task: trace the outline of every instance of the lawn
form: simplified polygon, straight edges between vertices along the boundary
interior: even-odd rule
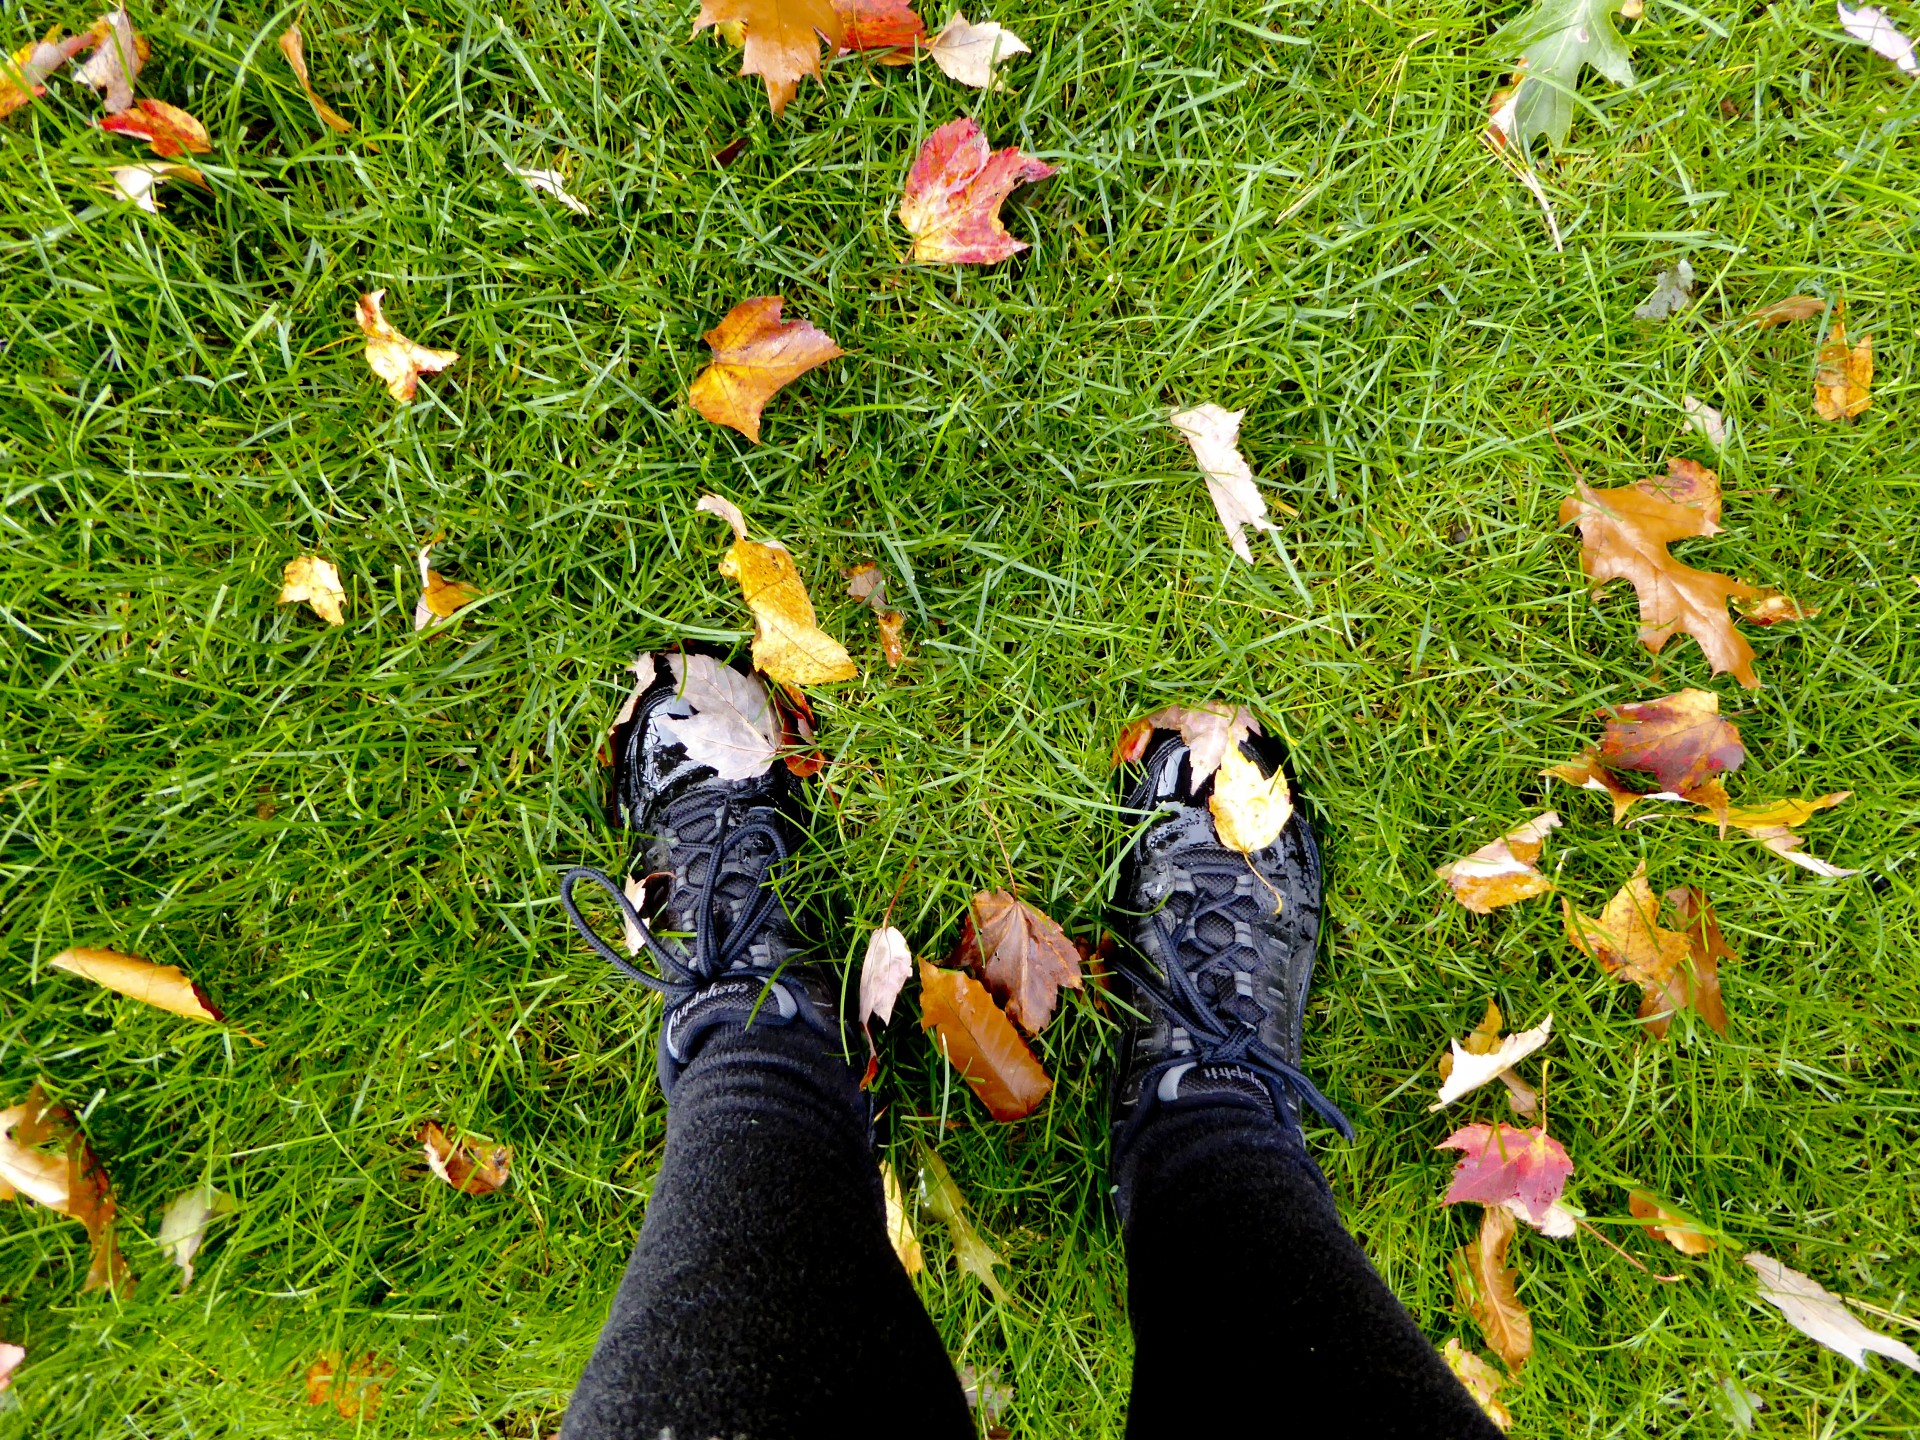
[[[1483,42],[1519,5],[1104,0],[991,9],[1033,47],[997,95],[848,57],[771,122],[762,90],[681,3],[314,4],[302,21],[317,88],[359,127],[343,138],[320,127],[274,48],[293,10],[188,0],[134,13],[154,52],[139,89],[192,110],[213,132],[208,194],[172,184],[152,217],[103,193],[107,168],[145,153],[92,127],[98,106],[66,80],[0,127],[0,478],[4,478],[0,1104],[40,1078],[78,1113],[114,1181],[136,1295],[83,1294],[85,1232],[30,1204],[0,1205],[0,1340],[25,1344],[0,1436],[553,1435],[638,1227],[665,1131],[651,1057],[658,1010],[572,937],[554,897],[561,868],[625,858],[602,818],[599,747],[640,647],[747,635],[737,589],[714,572],[726,532],[692,505],[717,490],[790,547],[861,678],[814,693],[832,788],[807,869],[833,960],[853,962],[887,906],[921,954],[945,954],[973,889],[1012,882],[1081,936],[1098,931],[1115,836],[1106,757],[1123,722],[1162,703],[1220,695],[1253,704],[1288,741],[1328,855],[1330,921],[1309,1029],[1309,1068],[1360,1133],[1313,1142],[1351,1225],[1431,1336],[1477,1339],[1448,1274],[1476,1211],[1442,1207],[1448,1129],[1501,1113],[1496,1089],[1429,1116],[1434,1057],[1496,997],[1517,1025],[1554,1014],[1548,1121],[1577,1165],[1569,1197],[1667,1284],[1595,1241],[1522,1235],[1514,1252],[1539,1344],[1510,1399],[1523,1435],[1720,1434],[1727,1382],[1764,1401],[1756,1434],[1826,1437],[1920,1432],[1920,1376],[1818,1350],[1757,1300],[1741,1253],[1757,1248],[1897,1317],[1920,1308],[1916,692],[1914,357],[1920,90],[1837,32],[1831,7],[1651,4],[1630,32],[1639,84],[1584,81],[1570,145],[1543,172],[1567,246],[1477,140],[1499,69]],[[956,1361],[1002,1372],[1016,1436],[1118,1435],[1130,1372],[1122,1252],[1103,1177],[1107,1022],[1078,1002],[1037,1043],[1059,1087],[1032,1120],[994,1126],[930,1051],[906,1004],[887,1038],[879,1094],[896,1165],[935,1143],[1009,1266],[1018,1308],[996,1307],[926,1220],[923,1295]],[[1556,508],[1576,482],[1628,485],[1678,455],[1720,469],[1726,533],[1678,547],[1685,560],[1790,591],[1822,614],[1755,634],[1761,690],[1713,679],[1691,640],[1649,661],[1622,586],[1594,605]],[[1551,896],[1477,918],[1449,902],[1431,870],[1551,804],[1568,819],[1546,851],[1563,893],[1590,914],[1645,860],[1657,886],[1703,885],[1734,947],[1725,1038],[1683,1015],[1663,1042],[1641,1037],[1631,992],[1569,946]],[[1852,789],[1855,798],[1805,827],[1812,850],[1865,874],[1829,882],[1677,817],[1614,830],[1602,801],[1538,777],[1598,732],[1591,711],[1693,685],[1717,690],[1752,754],[1734,789],[1748,799]],[[893,208],[919,140],[960,113],[1060,170],[1005,212],[1032,251],[993,269],[911,266]],[[776,398],[757,447],[687,408],[705,333],[740,299],[777,292],[849,352]],[[1299,512],[1235,561],[1168,410],[1210,401],[1247,411],[1242,444],[1269,497]],[[1878,346],[1874,408],[1847,426],[1811,414],[1816,321],[1760,331],[1740,317],[1795,291],[1837,300]],[[48,968],[68,944],[108,945],[186,968],[234,1022],[195,1027]],[[401,407],[366,369],[353,302],[378,287],[398,328],[464,358]],[[510,1142],[514,1183],[481,1200],[431,1180],[413,1137],[430,1118]],[[373,1352],[395,1368],[378,1413],[358,1424],[305,1403],[301,1374],[319,1351]],[[185,1293],[150,1237],[169,1199],[204,1180],[235,1196]],[[866,558],[889,569],[913,654],[893,673],[839,571]],[[275,601],[283,563],[303,550],[335,559],[349,590],[343,629]],[[414,547],[438,531],[437,567],[487,592],[442,631],[414,632]],[[1626,1186],[1644,1185],[1701,1217],[1723,1244],[1687,1261],[1629,1221]],[[1683,257],[1699,275],[1697,306],[1664,324],[1631,318],[1659,272]],[[7,3],[0,50],[98,12]],[[528,192],[505,164],[565,168],[590,217]],[[1689,393],[1731,417],[1722,455],[1684,427]],[[1912,1341],[1920,1320],[1866,1318]]]

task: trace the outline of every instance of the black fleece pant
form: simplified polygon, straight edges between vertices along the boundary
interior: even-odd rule
[[[719,1033],[680,1077],[669,1114],[667,1150],[628,1269],[565,1421],[562,1440],[781,1440],[810,1435],[893,1435],[964,1440],[976,1433],[951,1362],[885,1235],[883,1197],[860,1098],[847,1068],[814,1033],[798,1028]],[[1293,1131],[1250,1109],[1224,1105],[1157,1116],[1130,1152],[1122,1199],[1136,1352],[1129,1437],[1340,1434],[1369,1437],[1498,1437],[1344,1229],[1323,1180]]]

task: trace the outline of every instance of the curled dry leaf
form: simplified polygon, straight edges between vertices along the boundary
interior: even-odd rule
[[[1490,1049],[1475,1044],[1478,1035],[1470,1035],[1466,1042],[1452,1041],[1451,1063],[1435,1103],[1428,1107],[1430,1112],[1439,1110],[1454,1100],[1495,1079],[1505,1077],[1515,1064],[1543,1047],[1551,1037],[1552,1019],[1550,1013],[1538,1027],[1505,1037]],[[1498,1010],[1490,1006],[1489,1016],[1498,1030]]]
[[[1611,769],[1652,773],[1662,789],[1684,795],[1714,777],[1740,768],[1747,756],[1737,727],[1718,716],[1718,695],[1692,688],[1659,699],[1594,712],[1607,722],[1599,753],[1601,761]]]
[[[799,686],[852,679],[859,671],[843,647],[818,627],[811,601],[790,553],[782,546],[737,538],[717,566],[722,576],[737,580],[756,624],[752,650],[754,666],[779,684]]]
[[[427,1122],[420,1135],[425,1159],[433,1175],[464,1194],[483,1196],[502,1188],[508,1181],[513,1153],[511,1147],[478,1135],[464,1136],[457,1141],[450,1141],[437,1122]]]
[[[1715,674],[1729,672],[1750,689],[1760,684],[1752,668],[1753,650],[1735,630],[1726,607],[1729,598],[1754,598],[1760,591],[1724,575],[1692,569],[1671,557],[1666,548],[1674,540],[1719,534],[1720,491],[1717,473],[1678,457],[1668,461],[1669,476],[1599,492],[1580,481],[1577,494],[1562,502],[1560,524],[1578,523],[1582,539],[1582,570],[1594,580],[1596,595],[1612,579],[1625,579],[1634,587],[1639,603],[1641,643],[1656,656],[1676,633],[1688,633],[1699,643]]]
[[[121,113],[132,106],[134,84],[151,51],[147,40],[136,31],[125,9],[121,7],[105,15],[90,28],[88,33],[97,42],[88,61],[76,74],[80,82],[103,93],[105,109],[109,115]]]
[[[182,1271],[181,1290],[187,1290],[194,1277],[194,1260],[203,1244],[207,1227],[215,1219],[233,1213],[235,1206],[231,1197],[206,1184],[178,1195],[164,1213],[155,1241],[164,1255]]]
[[[689,390],[689,404],[709,421],[732,428],[757,443],[760,437],[760,418],[765,405],[778,390],[805,373],[845,353],[831,338],[808,321],[781,321],[783,297],[775,295],[746,300],[737,305],[703,338],[713,351],[714,361],[697,376]]]
[[[1533,1331],[1530,1316],[1517,1297],[1515,1271],[1506,1264],[1507,1251],[1517,1229],[1512,1213],[1496,1205],[1485,1208],[1476,1238],[1455,1253],[1456,1290],[1489,1345],[1512,1372],[1517,1372],[1533,1352]]]
[[[146,140],[156,155],[170,157],[186,153],[209,153],[212,149],[210,137],[202,124],[188,112],[157,100],[141,98],[126,112],[107,116],[98,122],[102,131]]]
[[[1765,626],[1782,623],[1803,621],[1817,617],[1821,613],[1818,609],[1805,606],[1785,594],[1775,591],[1764,591],[1752,601],[1736,602],[1742,619],[1748,623]]]
[[[1572,762],[1548,768],[1540,773],[1544,776],[1559,779],[1578,788],[1599,791],[1610,796],[1613,805],[1615,825],[1619,825],[1634,803],[1645,797],[1644,793],[1625,786],[1602,762],[1598,751],[1590,747]]]
[[[1116,753],[1116,763],[1138,761],[1154,728],[1175,730],[1190,750],[1191,785],[1195,790],[1216,773],[1229,750],[1236,750],[1248,735],[1262,733],[1259,723],[1248,708],[1215,699],[1200,705],[1163,707],[1128,728],[1128,737],[1122,737],[1129,754]]]
[[[1516,1202],[1516,1214],[1538,1226],[1547,1224],[1550,1207],[1558,1202],[1574,1167],[1563,1146],[1538,1126],[1524,1130],[1503,1124],[1466,1126],[1446,1138],[1435,1148],[1456,1150],[1462,1153],[1443,1203],[1477,1202],[1490,1207]]]
[[[1758,328],[1768,328],[1815,317],[1823,313],[1826,307],[1824,301],[1815,296],[1795,295],[1771,303],[1745,317]]]
[[[1490,998],[1484,1014],[1478,1025],[1459,1044],[1471,1055],[1481,1056],[1495,1053],[1505,1041],[1501,1033],[1503,1018],[1498,1004]],[[1509,1069],[1501,1070],[1498,1076],[1508,1091],[1509,1106],[1516,1115],[1530,1117],[1538,1111],[1539,1098],[1537,1091]],[[1444,1083],[1452,1078],[1455,1055],[1451,1049],[1440,1057],[1437,1068]]]
[[[1712,904],[1699,887],[1676,887],[1666,892],[1665,898],[1689,943],[1688,996],[1693,1008],[1712,1029],[1724,1035],[1729,1025],[1721,988],[1719,968],[1721,960],[1737,964],[1738,957],[1727,944],[1717,922]]]
[[[1682,397],[1681,405],[1688,427],[1700,434],[1716,451],[1724,449],[1727,441],[1727,427],[1723,413],[1692,395]]]
[[[920,1190],[926,1209],[947,1227],[955,1258],[961,1269],[975,1276],[1001,1304],[1012,1307],[1014,1301],[996,1274],[996,1268],[1007,1263],[979,1234],[967,1217],[964,1197],[938,1153],[923,1148],[920,1153]]]
[[[1044,1101],[1053,1083],[1016,1029],[977,980],[958,970],[942,968],[920,961],[922,1029],[935,1031],[943,1052],[997,1121],[1014,1121],[1031,1114]]]
[[[41,41],[23,47],[4,60],[0,60],[0,118],[4,118],[45,93],[44,81],[73,58],[96,44],[98,37],[89,31],[61,39],[57,27]]]
[[[781,741],[780,722],[763,682],[704,654],[671,654],[666,657],[677,690],[656,714],[661,732],[682,745],[693,762],[712,767],[721,780],[736,781],[758,778],[771,768]]]
[[[481,597],[481,593],[463,582],[448,581],[436,570],[430,568],[430,557],[434,542],[430,541],[417,552],[417,563],[421,580],[422,592],[413,616],[414,630],[419,631],[431,625],[443,623],[458,611]]]
[[[345,594],[336,567],[330,562],[316,556],[302,555],[286,563],[283,573],[283,586],[277,602],[283,604],[305,602],[321,618],[334,627],[345,625],[342,610]]]
[[[566,189],[566,178],[559,170],[536,168],[529,169],[507,164],[506,171],[519,179],[532,191],[551,194],[566,210],[582,216],[592,214],[590,207]]]
[[[906,618],[902,612],[887,607],[885,599],[887,579],[878,565],[869,562],[843,571],[848,581],[848,596],[866,604],[875,616],[884,655],[890,667],[896,668],[905,660],[905,643],[904,634]]]
[[[1672,1014],[1683,1008],[1694,1008],[1717,1029],[1724,1030],[1725,1021],[1712,954],[1698,960],[1690,934],[1663,929],[1657,924],[1658,908],[1643,860],[1628,883],[1610,900],[1598,918],[1583,916],[1563,899],[1563,915],[1567,936],[1576,949],[1596,960],[1606,973],[1639,985],[1643,991],[1639,1012],[1652,1036],[1665,1036]],[[1698,973],[1702,963],[1712,974]]]
[[[161,207],[152,192],[161,181],[174,180],[194,184],[204,189],[209,187],[202,172],[192,166],[160,162],[144,162],[136,164],[111,168],[108,173],[115,189],[122,197],[133,202],[141,209],[155,215]]]
[[[1690,1219],[1665,1207],[1647,1191],[1634,1190],[1629,1193],[1629,1212],[1636,1218],[1655,1222],[1646,1227],[1652,1237],[1666,1242],[1682,1253],[1691,1256],[1702,1254],[1716,1248],[1716,1242],[1698,1229]]]
[[[1498,1397],[1498,1391],[1507,1384],[1507,1378],[1476,1353],[1464,1347],[1457,1338],[1448,1338],[1443,1349],[1443,1355],[1449,1368],[1491,1421],[1502,1431],[1510,1430],[1513,1422],[1511,1413]]]
[[[279,37],[278,47],[292,70],[317,118],[336,133],[346,133],[352,130],[352,124],[337,113],[317,94],[311,81],[304,51],[303,35],[296,22]]]
[[[1910,76],[1920,75],[1920,62],[1916,58],[1914,42],[1900,31],[1883,11],[1873,7],[1850,8],[1841,0],[1836,0],[1837,18],[1844,32],[1866,45],[1876,53],[1894,62],[1900,70]]]
[[[1081,989],[1080,953],[1053,919],[1006,891],[979,892],[972,897],[958,950],[961,965],[976,972],[1013,1021],[1030,1034],[1037,1034],[1053,1018],[1059,987]]]
[[[419,345],[395,329],[383,314],[382,303],[386,291],[382,289],[362,296],[357,305],[357,321],[367,339],[366,359],[377,376],[387,382],[389,395],[406,404],[414,399],[420,374],[442,371],[459,360],[459,352],[434,350]]]
[[[955,10],[945,26],[924,46],[939,68],[950,78],[976,89],[1006,89],[1005,83],[996,72],[1015,55],[1031,53],[1029,47],[1012,32],[991,21],[970,23],[961,11]]]
[[[322,1351],[305,1374],[307,1404],[313,1405],[333,1404],[338,1414],[347,1421],[371,1420],[382,1402],[383,1383],[395,1373],[395,1366],[370,1352],[346,1366],[340,1351]]]
[[[145,959],[108,950],[78,947],[65,950],[48,962],[53,967],[91,981],[107,989],[184,1018],[218,1023],[225,1018],[203,990],[174,965],[157,965]]]
[[[1553,889],[1552,882],[1535,867],[1546,835],[1562,823],[1555,811],[1545,812],[1465,857],[1442,866],[1434,873],[1449,885],[1459,903],[1474,914],[1489,914],[1492,910]]]
[[[1276,769],[1272,777],[1265,776],[1258,764],[1247,758],[1238,744],[1227,748],[1214,780],[1214,789],[1208,801],[1218,839],[1229,848],[1250,856],[1272,844],[1292,817],[1291,792],[1283,769]]]
[[[737,505],[716,494],[704,494],[696,501],[696,512],[712,514],[724,520],[732,530],[736,540],[745,540],[747,536],[747,525],[743,514]]]
[[[894,1252],[908,1276],[918,1275],[925,1268],[922,1248],[913,1230],[905,1208],[904,1197],[897,1175],[890,1161],[883,1160],[880,1165],[888,1237]]]
[[[1265,499],[1256,486],[1249,466],[1237,446],[1237,435],[1244,411],[1230,411],[1211,403],[1172,415],[1169,423],[1185,437],[1203,474],[1207,488],[1235,555],[1251,564],[1252,554],[1243,529],[1248,525],[1268,532],[1279,528],[1269,520]]]
[[[1819,418],[1829,421],[1850,421],[1871,407],[1871,390],[1874,368],[1871,336],[1864,336],[1849,348],[1841,306],[1836,308],[1827,340],[1817,351],[1814,409]]]
[[[0,1343],[0,1393],[4,1393],[11,1385],[13,1373],[25,1359],[27,1353],[24,1347],[12,1344]]]
[[[1813,1340],[1865,1369],[1864,1354],[1870,1352],[1881,1354],[1914,1371],[1920,1372],[1920,1355],[1904,1343],[1875,1332],[1858,1320],[1841,1300],[1811,1278],[1760,1252],[1749,1252],[1743,1260],[1760,1277],[1759,1296],[1780,1310],[1790,1324]]]
[[[108,1288],[124,1298],[132,1293],[133,1281],[115,1239],[117,1204],[107,1175],[67,1108],[47,1103],[39,1085],[35,1083],[23,1103],[0,1111],[0,1200],[23,1195],[46,1208],[83,1223],[91,1241],[90,1265],[83,1289]]]
[[[1784,799],[1750,807],[1728,807],[1721,815],[1689,816],[1698,821],[1719,821],[1724,829],[1729,826],[1745,831],[1782,858],[1799,867],[1826,878],[1843,878],[1860,873],[1857,869],[1840,868],[1803,850],[1804,839],[1791,828],[1805,821],[1818,811],[1836,806],[1850,797],[1852,792],[1842,791],[1808,799]]]
[[[839,53],[861,52],[884,64],[909,64],[916,59],[926,37],[924,23],[912,9],[909,0],[832,0],[843,26]]]
[[[1658,273],[1652,294],[1633,312],[1634,318],[1646,320],[1662,320],[1685,309],[1693,300],[1692,288],[1694,272],[1689,262],[1681,258],[1673,268]]]
[[[777,118],[797,93],[799,79],[809,74],[820,80],[821,39],[835,50],[843,43],[844,25],[831,0],[704,0],[695,24],[695,33],[708,26],[742,25],[742,75],[759,75],[765,84],[771,111]]]
[[[910,257],[917,263],[993,264],[1030,247],[1007,233],[998,214],[1001,205],[1016,186],[1055,175],[1055,168],[1021,153],[1016,145],[992,153],[976,121],[963,117],[943,126],[928,137],[911,167],[898,213],[902,225],[914,238]]]

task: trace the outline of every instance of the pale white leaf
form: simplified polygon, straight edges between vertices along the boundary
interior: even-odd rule
[[[1236,442],[1243,411],[1230,411],[1211,403],[1172,415],[1171,424],[1183,434],[1192,449],[1232,548],[1241,559],[1251,562],[1252,554],[1243,532],[1246,525],[1275,532],[1279,528],[1268,519],[1266,501],[1255,485],[1252,473]]]
[[[1758,829],[1751,832],[1764,846],[1792,864],[1825,878],[1844,878],[1861,873],[1858,869],[1842,868],[1825,861],[1804,850],[1804,838],[1785,825]]]
[[[90,87],[105,92],[104,107],[108,114],[118,114],[130,108],[133,102],[133,87],[142,66],[138,50],[138,35],[123,6],[103,17],[108,31],[95,47],[89,59],[77,72],[78,81]]]
[[[1693,396],[1688,395],[1682,398],[1682,408],[1686,416],[1688,426],[1703,436],[1716,451],[1724,449],[1727,437],[1726,424],[1722,413]]]
[[[1452,1041],[1452,1068],[1439,1092],[1437,1102],[1429,1107],[1429,1111],[1436,1111],[1473,1090],[1500,1077],[1516,1063],[1544,1046],[1551,1036],[1552,1018],[1550,1013],[1541,1024],[1531,1029],[1506,1036],[1495,1050],[1485,1054],[1467,1052],[1458,1040]]]
[[[27,1116],[26,1106],[18,1105],[0,1112],[0,1185],[26,1196],[42,1206],[63,1214],[67,1212],[70,1199],[68,1166],[65,1155],[35,1147],[24,1147],[13,1141],[13,1131]]]
[[[12,1344],[0,1343],[0,1392],[6,1391],[10,1386],[13,1373],[24,1360],[27,1353],[24,1347]]]
[[[1843,30],[1882,56],[1891,60],[1904,72],[1910,75],[1920,74],[1920,60],[1916,59],[1914,42],[1899,31],[1888,16],[1877,8],[1867,6],[1852,11],[1843,3],[1836,3],[1837,16]]]
[[[1857,1366],[1865,1370],[1864,1353],[1872,1351],[1920,1373],[1920,1355],[1904,1343],[1868,1328],[1836,1297],[1811,1278],[1760,1252],[1751,1252],[1743,1260],[1760,1276],[1760,1296],[1780,1310],[1787,1322],[1818,1343],[1851,1360]]]
[[[892,1008],[902,987],[914,968],[911,952],[903,935],[896,927],[886,926],[875,930],[869,940],[861,971],[859,986],[859,1022],[864,1026],[871,1017],[877,1016],[883,1024],[890,1023]]]
[[[526,169],[507,163],[505,168],[511,174],[522,180],[533,191],[543,191],[552,195],[568,210],[579,215],[591,214],[590,207],[565,189],[566,178],[561,172],[551,169]]]
[[[1645,320],[1661,320],[1684,309],[1692,302],[1693,269],[1687,260],[1682,259],[1671,269],[1659,273],[1652,294],[1633,313],[1635,318]]]
[[[982,89],[1004,89],[1005,85],[995,71],[1014,55],[1030,53],[1030,48],[1014,34],[991,20],[972,24],[957,9],[943,28],[929,40],[923,43],[938,67],[948,76],[970,87]]]
[[[742,513],[737,505],[716,494],[705,494],[700,497],[696,505],[696,511],[717,515],[729,524],[738,540],[745,540],[747,536],[747,526]]]
[[[657,722],[663,734],[683,745],[692,761],[712,767],[723,780],[748,780],[767,773],[779,747],[780,726],[765,688],[757,677],[749,677],[707,655],[669,655],[668,662],[676,683],[676,699],[658,712]]]
[[[1502,1202],[1502,1208],[1549,1238],[1570,1238],[1575,1234],[1581,1213],[1559,1199],[1550,1203],[1543,1219],[1537,1221],[1533,1219],[1525,1203],[1517,1198]]]
[[[117,192],[148,213],[157,214],[160,207],[152,192],[163,180],[175,179],[200,181],[200,172],[188,166],[164,162],[145,162],[110,168],[109,175]]]
[[[204,1184],[177,1196],[163,1214],[156,1242],[161,1251],[183,1272],[181,1285],[182,1291],[191,1285],[194,1275],[194,1260],[204,1241],[206,1228],[213,1219],[232,1213],[235,1207],[232,1198]]]
[[[1258,722],[1247,707],[1230,705],[1223,701],[1211,701],[1198,706],[1167,706],[1146,717],[1148,723],[1157,728],[1176,730],[1191,752],[1192,785],[1196,789],[1217,770],[1228,748],[1235,747],[1250,734],[1262,733]]]
[[[631,956],[638,956],[644,945],[642,927],[637,925],[622,911],[622,922],[624,939]],[[645,887],[643,878],[628,874],[622,888],[623,894],[638,913],[643,909],[645,898]],[[640,925],[645,925],[644,914]]]
[[[616,717],[612,729],[616,729],[631,720],[640,698],[653,683],[657,674],[656,662],[652,653],[648,652],[638,656],[631,666],[635,679],[635,685]]]

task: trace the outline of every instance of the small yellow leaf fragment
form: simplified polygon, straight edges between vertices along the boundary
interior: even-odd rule
[[[113,991],[172,1014],[199,1021],[216,1022],[225,1018],[200,988],[173,965],[159,965],[139,957],[101,949],[71,948],[54,957],[48,964]]]
[[[1562,823],[1556,812],[1547,811],[1461,859],[1438,868],[1436,877],[1448,883],[1460,905],[1479,915],[1553,889],[1552,882],[1535,867],[1546,835]]]
[[[1636,1190],[1629,1193],[1629,1211],[1635,1218],[1657,1222],[1646,1227],[1651,1236],[1666,1242],[1682,1253],[1690,1256],[1702,1254],[1716,1248],[1716,1242],[1686,1217],[1665,1207],[1649,1193]]]
[[[1837,308],[1826,343],[1819,348],[1817,356],[1814,409],[1819,418],[1832,422],[1851,420],[1871,407],[1871,386],[1874,370],[1871,336],[1864,336],[1849,349],[1842,313]]]
[[[920,1274],[924,1267],[922,1247],[914,1233],[905,1209],[903,1192],[893,1166],[883,1161],[881,1167],[887,1229],[890,1242],[908,1276]]]
[[[513,1155],[512,1148],[480,1135],[469,1135],[451,1141],[437,1123],[429,1122],[421,1132],[424,1156],[432,1173],[451,1187],[465,1194],[483,1197],[507,1184]]]
[[[1498,1391],[1508,1383],[1505,1377],[1476,1353],[1464,1347],[1457,1338],[1450,1338],[1445,1345],[1443,1354],[1449,1368],[1494,1424],[1503,1431],[1511,1429],[1513,1418],[1505,1405],[1498,1397]]]
[[[1270,778],[1235,745],[1227,748],[1220,762],[1209,803],[1218,839],[1229,848],[1250,856],[1274,843],[1292,816],[1291,794],[1284,771],[1278,769]]]
[[[782,547],[739,538],[719,562],[719,574],[738,581],[756,624],[752,652],[755,667],[776,682],[803,686],[847,680],[857,675],[859,670],[843,647],[818,627],[813,606],[790,553]]]
[[[394,1374],[396,1367],[370,1352],[347,1365],[340,1351],[322,1351],[305,1374],[307,1404],[314,1405],[332,1404],[343,1420],[366,1421],[371,1419],[382,1402],[383,1382]]]
[[[345,597],[337,569],[332,563],[316,556],[302,555],[286,563],[283,574],[283,587],[279,597],[279,604],[306,602],[316,614],[333,626],[344,626],[342,607]]]
[[[420,374],[440,372],[460,359],[458,352],[433,350],[419,345],[396,330],[383,314],[382,305],[385,289],[361,296],[357,309],[357,322],[367,338],[366,355],[370,367],[387,385],[390,396],[404,403],[413,401]]]
[[[326,126],[338,133],[345,133],[352,130],[352,125],[329,106],[316,92],[312,84],[304,53],[303,37],[297,22],[279,37],[278,46],[300,84],[316,115]]]
[[[481,592],[462,582],[448,581],[436,570],[430,568],[430,558],[433,545],[431,541],[418,551],[417,560],[423,590],[414,613],[414,630],[419,631],[433,624],[444,622],[460,609],[480,598]]]

